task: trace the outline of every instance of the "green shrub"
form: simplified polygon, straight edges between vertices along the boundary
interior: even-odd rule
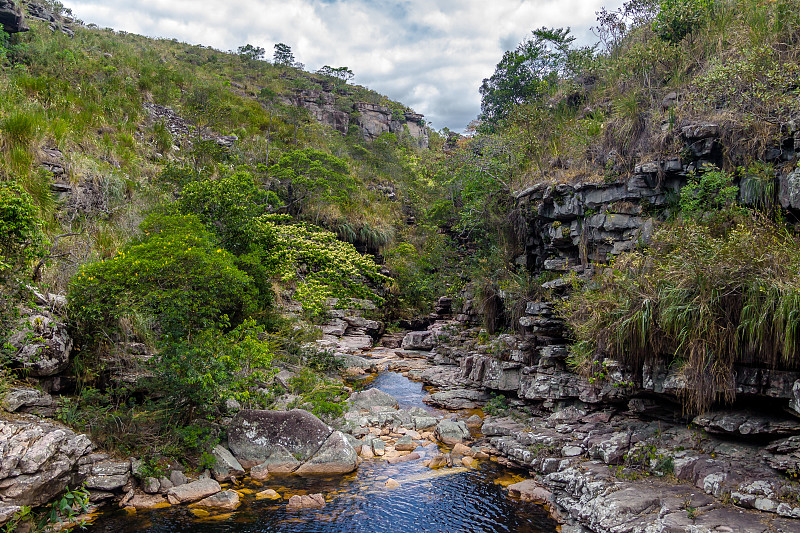
[[[70,316],[83,333],[90,336],[101,331],[115,331],[122,316],[132,312],[141,312],[155,317],[162,334],[178,338],[194,331],[220,323],[226,314],[234,325],[254,311],[257,294],[252,278],[236,267],[235,257],[222,248],[194,215],[153,215],[140,226],[144,234],[139,241],[127,246],[111,259],[86,265],[71,281],[68,294]]]
[[[43,252],[44,238],[39,217],[32,197],[17,184],[13,182],[9,183],[0,182],[0,281],[5,281],[8,277],[21,268],[29,261]]]
[[[710,18],[713,6],[713,0],[661,0],[660,9],[653,22],[653,30],[662,40],[677,43],[693,32],[703,27]]]
[[[705,172],[699,175],[694,174],[689,177],[688,184],[681,189],[679,203],[682,213],[689,216],[696,216],[708,211],[716,210],[733,205],[738,195],[738,187],[733,184],[732,177],[727,173],[717,170]]]
[[[174,408],[197,415],[207,412],[213,413],[220,403],[229,398],[234,398],[247,408],[266,407],[257,389],[268,383],[276,370],[272,366],[274,346],[259,339],[266,332],[252,320],[246,320],[236,328],[226,333],[214,328],[203,330],[185,339],[168,343],[160,350],[153,363],[159,390],[163,390],[173,400],[169,403]]]

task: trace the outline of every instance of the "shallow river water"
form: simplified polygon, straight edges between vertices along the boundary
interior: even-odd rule
[[[483,461],[475,468],[444,468],[432,470],[415,461],[390,465],[381,459],[364,461],[355,473],[330,479],[305,479],[294,476],[272,479],[262,485],[245,485],[243,504],[235,512],[198,518],[185,506],[129,514],[122,510],[102,515],[87,530],[93,533],[148,532],[154,533],[205,532],[294,532],[323,533],[346,532],[488,532],[550,533],[556,531],[556,524],[541,507],[509,498],[503,486],[521,479],[491,461]],[[418,406],[434,411],[421,402],[424,393],[421,385],[393,372],[386,372],[377,376],[368,386],[380,388],[398,399],[402,408]],[[286,503],[290,495],[319,492],[325,494],[327,505],[321,510],[286,511]],[[254,492],[274,488],[284,499],[276,501],[256,500]],[[400,482],[400,488],[388,489],[383,485],[388,477]],[[435,444],[424,451],[429,456],[436,452]]]

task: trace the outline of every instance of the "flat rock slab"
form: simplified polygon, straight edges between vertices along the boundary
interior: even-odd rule
[[[222,489],[217,481],[209,478],[205,478],[172,488],[167,493],[167,497],[171,504],[188,503],[198,501],[220,492]]]
[[[234,418],[228,428],[228,442],[230,449],[239,462],[246,468],[261,464],[275,454],[292,457],[301,462],[307,461],[321,448],[333,431],[331,428],[314,415],[304,410],[296,409],[289,411],[241,410]]]
[[[783,417],[770,416],[742,411],[717,411],[703,414],[696,417],[693,423],[711,433],[747,436],[781,436],[792,435],[800,433],[800,421]]]
[[[287,506],[287,510],[317,509],[325,507],[325,502],[323,494],[313,494],[311,495],[295,495],[290,498]]]
[[[545,504],[551,502],[552,498],[552,493],[545,488],[537,484],[535,480],[529,479],[508,486],[509,495],[520,498],[523,501],[529,501],[538,504]]]
[[[369,411],[374,407],[385,407],[393,409],[397,409],[399,406],[398,400],[387,393],[378,389],[374,388],[352,394],[348,401],[352,409]]]
[[[490,399],[489,395],[481,391],[470,389],[453,389],[434,393],[424,398],[423,401],[428,404],[443,408],[452,410],[467,409],[473,409],[481,407]]]
[[[199,507],[215,509],[228,510],[232,511],[238,508],[241,504],[239,496],[237,492],[232,490],[226,490],[203,499],[191,505],[194,507]]]

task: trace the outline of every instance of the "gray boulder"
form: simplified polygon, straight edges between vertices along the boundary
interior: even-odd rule
[[[218,482],[209,478],[204,478],[189,483],[174,487],[167,492],[167,498],[169,502],[173,504],[186,503],[194,502],[208,497],[221,492],[221,488]]]
[[[51,396],[45,392],[38,389],[28,388],[12,388],[7,392],[2,401],[2,406],[6,411],[13,412],[24,412],[41,416],[50,416],[54,415],[57,404]]]
[[[38,377],[55,375],[65,370],[69,364],[69,359],[73,343],[64,324],[44,315],[36,314],[21,319],[16,328],[8,338],[8,344],[16,350],[11,357],[13,363],[22,367],[33,376]]]
[[[451,445],[463,442],[470,439],[471,435],[467,426],[463,421],[443,420],[437,424],[434,432],[437,439],[446,444]]]
[[[352,410],[363,410],[370,411],[374,407],[385,407],[393,409],[397,409],[399,405],[398,401],[389,394],[378,389],[374,388],[352,394],[348,400]]]
[[[316,454],[309,460],[297,468],[295,472],[300,475],[335,475],[353,472],[358,467],[358,457],[353,447],[344,435],[339,431],[334,431],[328,438]]]
[[[20,7],[16,5],[14,1],[8,0],[0,0],[0,23],[6,33],[15,33],[28,31],[29,27],[25,24],[23,13]]]
[[[401,344],[401,349],[412,350],[432,350],[436,345],[436,339],[432,331],[412,331],[405,336]]]
[[[211,471],[213,476],[217,481],[221,481],[229,479],[234,476],[244,475],[244,469],[240,463],[236,459],[229,450],[218,444],[212,451],[215,462]]]
[[[792,172],[780,178],[779,183],[779,200],[783,208],[788,209],[800,209],[800,167]]]
[[[454,390],[440,391],[432,394],[424,399],[425,403],[439,407],[452,410],[465,409],[474,409],[483,406],[490,399],[489,395],[481,391],[466,389],[454,389]]]
[[[314,415],[304,410],[296,409],[289,411],[243,410],[235,416],[228,428],[228,444],[233,454],[244,467],[248,468],[262,463],[274,455],[290,456],[304,462],[311,458],[322,446],[331,434],[333,430]]]

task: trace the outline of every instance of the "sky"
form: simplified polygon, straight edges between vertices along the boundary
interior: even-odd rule
[[[373,89],[422,113],[435,129],[462,131],[480,112],[479,88],[483,79],[491,76],[504,51],[512,49],[534,29],[541,27],[570,27],[579,44],[593,44],[596,40],[589,29],[595,22],[595,12],[604,6],[612,10],[622,4],[619,0],[245,0],[61,0],[83,22],[153,37],[174,38],[184,42],[209,46],[222,50],[233,50],[247,43],[265,48],[270,59],[275,44],[281,42],[291,46],[296,60],[305,64],[306,70],[314,71],[325,65],[349,67],[355,74],[353,82]]]

